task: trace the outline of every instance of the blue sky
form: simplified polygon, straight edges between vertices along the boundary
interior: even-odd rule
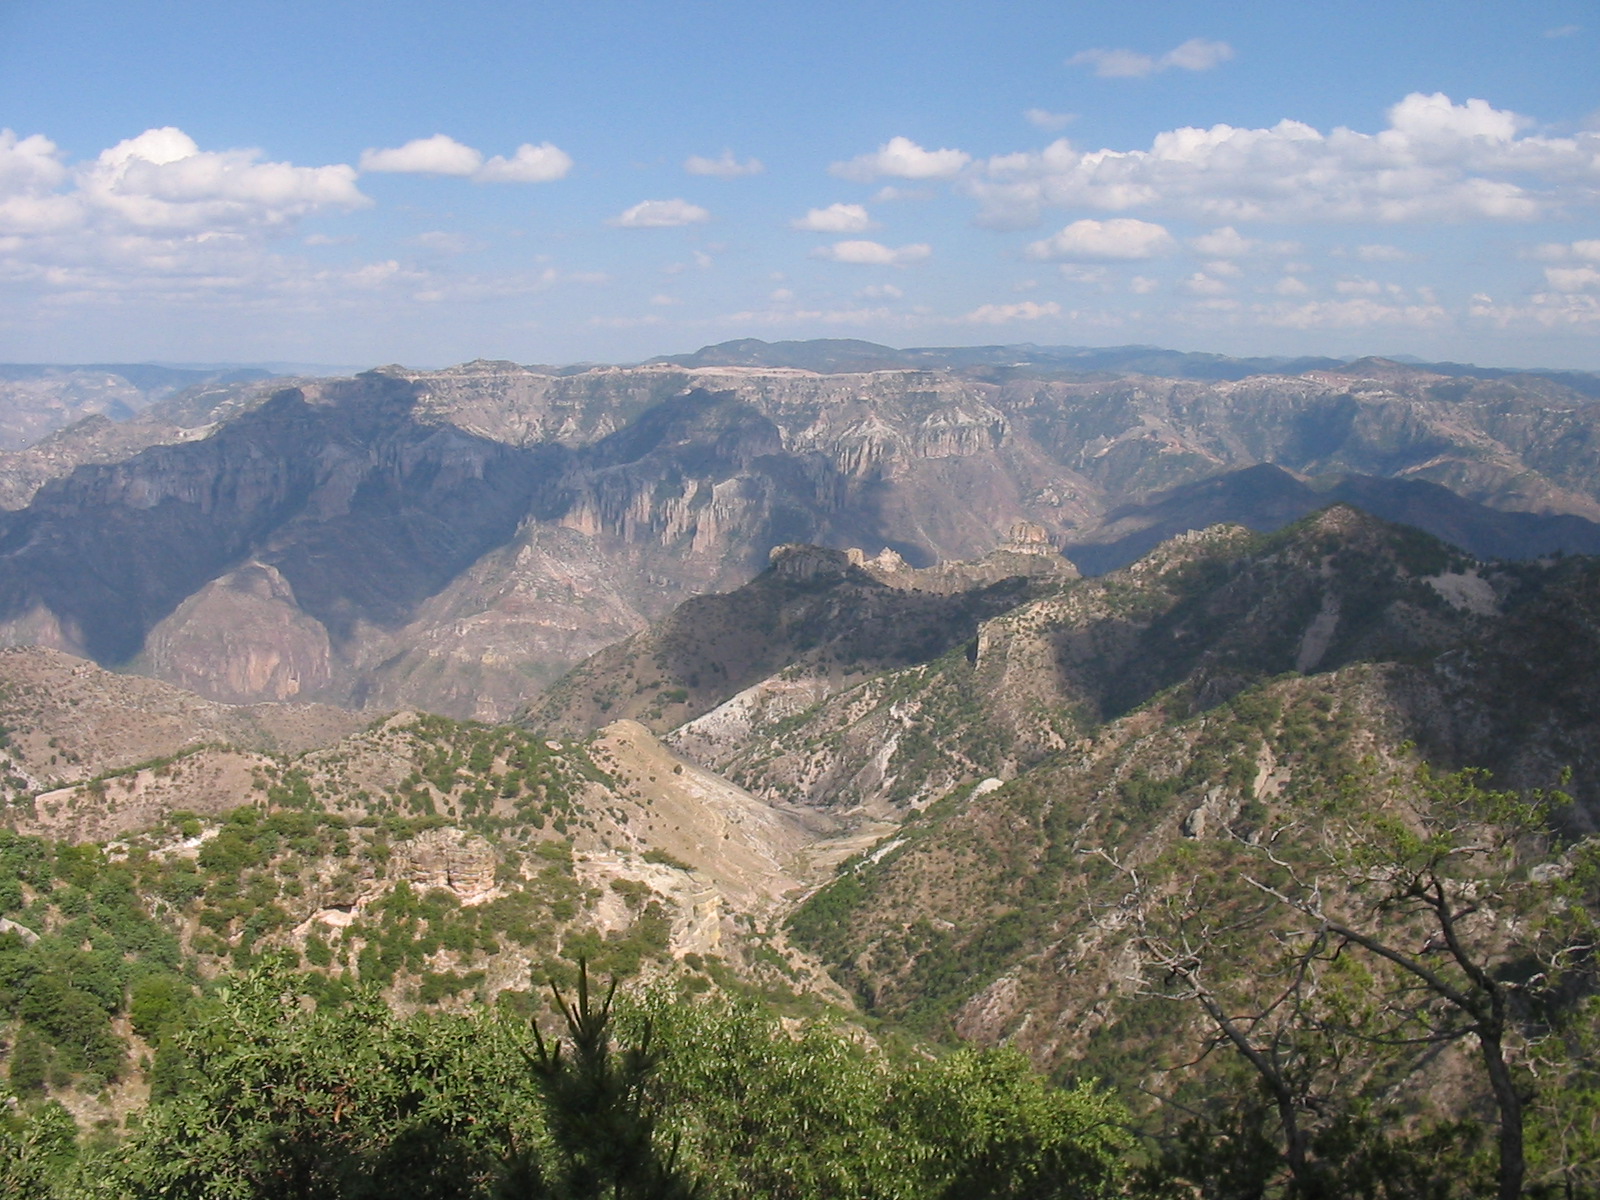
[[[1589,2],[1257,4],[694,2],[488,3],[112,3],[101,0],[0,0],[0,361],[282,361],[440,365],[482,356],[527,362],[626,361],[732,338],[861,337],[897,345],[1146,343],[1240,354],[1411,354],[1469,362],[1600,368],[1600,4]]]

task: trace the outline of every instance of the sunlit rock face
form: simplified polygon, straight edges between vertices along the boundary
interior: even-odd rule
[[[1342,368],[1221,380],[1037,376],[1015,371],[889,369],[829,374],[787,367],[662,364],[561,373],[483,361],[433,373],[394,368],[267,393],[259,383],[163,400],[128,421],[59,433],[45,452],[0,460],[0,493],[18,506],[0,514],[0,644],[41,644],[143,671],[226,701],[309,699],[356,706],[417,707],[488,720],[506,719],[574,662],[640,629],[692,595],[739,586],[765,568],[774,547],[799,543],[860,552],[859,567],[893,585],[946,593],[986,580],[1064,570],[1063,554],[1093,575],[1131,561],[1166,536],[1222,520],[1270,530],[1337,499],[1422,526],[1484,555],[1600,549],[1600,423],[1588,399],[1548,380],[1459,380],[1375,360]]]
[[[290,700],[327,692],[333,680],[332,650],[326,628],[299,608],[292,589],[277,568],[250,562],[204,586],[152,629],[145,642],[149,668],[156,676],[210,698],[235,703]]]

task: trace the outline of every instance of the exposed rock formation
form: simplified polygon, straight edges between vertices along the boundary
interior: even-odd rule
[[[1069,564],[1057,558],[1005,554],[974,564],[951,564],[922,571],[911,570],[891,551],[870,561],[861,554],[808,545],[784,545],[773,550],[769,569],[741,589],[689,600],[655,627],[602,650],[565,676],[529,708],[524,719],[534,726],[576,735],[619,717],[634,719],[660,733],[692,720],[754,684],[768,695],[777,676],[784,691],[820,697],[867,673],[939,657],[971,639],[981,622],[1074,575]],[[1013,560],[1040,570],[1007,571]]]
[[[318,381],[264,399],[243,389],[170,398],[124,426],[159,442],[120,462],[88,434],[62,434],[51,459],[16,467],[15,478],[50,476],[25,508],[0,515],[0,643],[48,644],[110,664],[137,664],[219,699],[295,698],[436,709],[493,720],[509,716],[568,665],[663,615],[687,596],[736,586],[761,570],[774,546],[802,542],[863,551],[857,566],[882,582],[932,592],[1055,568],[1058,548],[1096,572],[1124,563],[1179,528],[1226,519],[1269,529],[1341,496],[1453,537],[1478,553],[1600,546],[1600,435],[1595,402],[1546,378],[1461,379],[1381,362],[1233,379],[1070,378],[903,368],[827,376],[792,368],[660,364],[559,373],[481,361],[437,373],[388,368],[350,380]],[[995,561],[976,572],[907,574],[988,555]],[[1344,476],[1331,491],[1310,476]]]
[[[420,893],[441,889],[448,891],[463,905],[477,904],[490,897],[495,888],[496,855],[490,844],[481,837],[453,828],[441,828],[426,831],[396,846],[390,872],[391,876],[405,881]]]
[[[326,628],[297,606],[292,588],[276,568],[253,561],[207,584],[152,629],[145,642],[145,658],[153,675],[226,702],[247,703],[257,699],[286,700],[327,692],[332,682],[332,651]]]

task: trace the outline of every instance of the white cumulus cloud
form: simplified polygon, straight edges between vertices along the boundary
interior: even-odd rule
[[[285,163],[262,162],[260,150],[202,151],[188,135],[172,126],[149,130],[108,149],[76,172],[77,202],[101,219],[113,218],[136,228],[194,231],[284,225],[298,217],[326,208],[360,208],[371,202],[357,189],[355,171],[347,165],[300,167]]]
[[[1089,49],[1074,55],[1066,61],[1068,66],[1092,66],[1097,76],[1108,78],[1136,78],[1149,76],[1173,68],[1192,71],[1210,70],[1233,58],[1236,54],[1229,43],[1194,37],[1159,57],[1124,49]]]
[[[954,178],[971,160],[971,155],[956,149],[927,150],[906,137],[898,136],[891,139],[872,154],[862,155],[851,160],[832,164],[829,169],[835,176],[866,183],[881,177],[888,177],[917,180]]]
[[[50,190],[65,182],[68,172],[58,148],[50,139],[38,134],[20,138],[12,129],[0,129],[0,195]]]
[[[685,171],[692,175],[722,178],[734,178],[762,173],[765,168],[761,161],[753,157],[742,161],[738,160],[730,149],[724,149],[719,157],[690,156],[683,164]]]
[[[161,126],[117,143],[90,159],[69,165],[48,138],[0,131],[0,276],[18,302],[36,307],[42,300],[59,312],[96,306],[194,305],[209,311],[230,299],[259,304],[263,296],[294,297],[364,287],[358,267],[327,269],[281,253],[277,248],[303,216],[368,206],[351,165],[306,166],[270,161],[257,149],[204,150],[181,129]]]
[[[32,235],[68,229],[82,220],[82,206],[76,198],[60,194],[57,190],[70,176],[57,145],[40,134],[21,138],[9,129],[0,129],[0,235]]]
[[[1059,304],[1053,301],[1041,303],[1029,301],[1008,304],[985,304],[959,318],[966,323],[996,325],[1059,316],[1062,310]]]
[[[539,183],[561,179],[570,171],[574,161],[564,151],[548,142],[537,145],[524,142],[510,158],[498,155],[486,160],[480,151],[441,133],[413,140],[395,148],[364,150],[359,159],[360,170],[367,172],[429,174],[470,178],[478,182]]]
[[[1026,249],[1027,257],[1038,260],[1063,259],[1079,261],[1142,260],[1169,252],[1175,247],[1174,239],[1162,225],[1126,218],[1116,218],[1102,222],[1092,219],[1082,219],[1072,223],[1050,237],[1030,244]]]
[[[1503,144],[1512,142],[1519,128],[1527,122],[1507,110],[1497,110],[1482,99],[1470,99],[1458,106],[1442,93],[1426,94],[1412,93],[1389,110],[1391,131],[1400,136],[1414,153],[1448,149],[1455,143],[1474,140]]]
[[[1566,293],[1573,293],[1600,290],[1600,269],[1590,266],[1577,267],[1547,267],[1544,272],[1548,285],[1557,292]]]
[[[858,204],[835,203],[825,208],[812,208],[806,215],[791,222],[791,227],[798,230],[836,234],[864,232],[874,227],[866,208]]]
[[[479,151],[441,133],[430,137],[415,139],[396,148],[364,150],[359,159],[360,169],[365,172],[436,174],[451,176],[472,176],[483,163],[483,156]]]
[[[630,207],[608,223],[625,228],[660,228],[677,227],[706,222],[710,219],[710,211],[682,199],[676,198],[665,200],[647,200]]]
[[[471,177],[479,182],[542,183],[563,179],[575,164],[569,154],[549,142],[536,145],[523,143],[510,158],[497,155],[489,159]]]
[[[814,251],[812,256],[846,264],[901,267],[927,258],[931,253],[931,246],[920,243],[893,248],[868,240],[847,240]]]

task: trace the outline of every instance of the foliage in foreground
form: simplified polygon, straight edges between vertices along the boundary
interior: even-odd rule
[[[17,1014],[7,1073],[18,1103],[0,1114],[0,1195],[24,1197],[410,1197],[717,1198],[1146,1196],[1443,1200],[1472,1195],[1600,1196],[1600,1088],[1594,947],[1600,942],[1600,841],[1554,834],[1564,796],[1492,791],[1478,774],[1436,776],[1424,769],[1386,779],[1359,775],[1300,804],[1296,837],[1284,834],[1283,812],[1256,837],[1184,853],[1186,886],[1152,872],[1138,913],[1145,1009],[1184,1009],[1210,1030],[1209,1055],[1238,1069],[1184,1074],[1164,1110],[1173,1119],[1137,1148],[1116,1105],[1091,1087],[1052,1088],[1016,1052],[961,1050],[939,1060],[895,1061],[818,1025],[790,1029],[762,1009],[721,1000],[691,1003],[662,989],[618,1002],[556,998],[567,1025],[554,1043],[506,1014],[532,1009],[528,993],[505,993],[506,1010],[397,1017],[375,989],[387,976],[362,969],[367,985],[293,969],[299,956],[235,954],[255,966],[221,989],[194,986],[173,936],[139,906],[135,875],[148,861],[107,862],[97,849],[0,836],[0,859],[13,881],[0,909],[31,919],[41,935],[0,934],[0,1011]],[[82,1143],[66,1109],[44,1098],[58,1077],[108,1081],[128,1065],[112,1035],[123,1012],[154,1052],[153,1100],[118,1146],[104,1130]],[[374,908],[408,938],[452,937],[454,906],[399,885]],[[248,813],[209,845],[296,832]],[[1433,1097],[1424,1063],[1454,1054],[1452,1092]],[[554,857],[539,877],[569,878]]]
[[[1198,876],[1166,893],[1142,920],[1139,943],[1148,963],[1149,997],[1191,1004],[1212,1029],[1205,1053],[1231,1054],[1256,1087],[1236,1083],[1234,1094],[1257,1097],[1236,1107],[1227,1126],[1183,1131],[1210,1142],[1202,1154],[1180,1136],[1173,1171],[1220,1195],[1276,1190],[1295,1198],[1591,1195],[1600,1191],[1594,1164],[1595,950],[1600,943],[1600,839],[1565,840],[1555,833],[1569,800],[1560,792],[1522,794],[1489,788],[1481,771],[1439,775],[1423,767],[1382,778],[1362,775],[1323,800],[1316,831],[1242,847],[1229,872]],[[1233,1145],[1232,1167],[1251,1163],[1254,1183],[1216,1179],[1217,1144]],[[1417,1094],[1426,1079],[1445,1099]]]
[[[101,1154],[52,1151],[44,1113],[21,1112],[0,1133],[0,1177],[18,1197],[166,1197],[189,1200],[544,1197],[688,1197],[860,1198],[1109,1196],[1119,1194],[1129,1142],[1118,1107],[1087,1087],[1067,1092],[1049,1085],[1014,1051],[965,1051],[944,1060],[897,1063],[816,1025],[794,1036],[754,1007],[721,1000],[689,1003],[663,992],[648,993],[614,1015],[586,999],[570,1008],[560,1048],[497,1012],[398,1017],[371,992],[331,1011],[316,1011],[275,968],[257,968],[220,996],[212,1010],[174,1039],[182,1082],[150,1106],[126,1144]],[[618,1166],[617,1146],[631,1138],[634,1154],[657,1165],[641,1171]]]

